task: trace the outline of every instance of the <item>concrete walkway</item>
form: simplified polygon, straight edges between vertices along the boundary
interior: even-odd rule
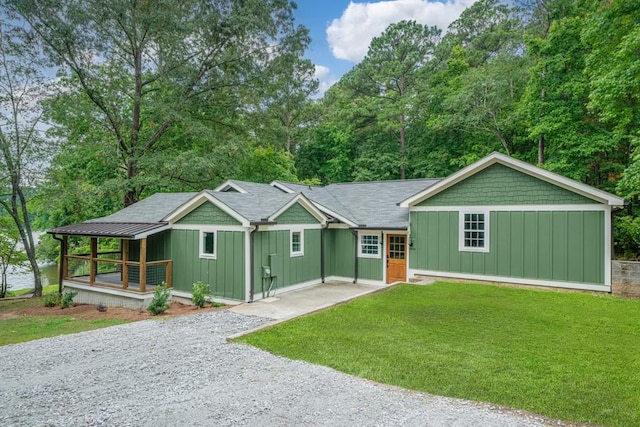
[[[387,285],[376,285],[354,284],[350,282],[328,282],[299,290],[282,293],[276,293],[275,297],[268,298],[250,303],[244,303],[233,307],[228,310],[241,314],[257,316],[274,320],[286,320],[329,307],[387,287]]]

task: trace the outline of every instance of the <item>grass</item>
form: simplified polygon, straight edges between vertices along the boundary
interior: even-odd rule
[[[96,319],[92,320],[80,319],[76,319],[71,316],[28,316],[10,319],[0,320],[0,346],[29,341],[37,339],[44,338],[102,328],[125,323],[125,320],[111,319]]]
[[[0,346],[44,338],[96,329],[125,323],[125,320],[117,319],[80,319],[58,314],[49,315],[23,315],[0,320]],[[15,312],[34,307],[42,307],[44,303],[44,298],[30,298],[18,300],[0,300],[0,315]],[[58,285],[51,285],[43,288],[43,296],[58,291]],[[29,293],[30,289],[15,291],[14,297]]]
[[[12,290],[7,291],[6,297],[15,297],[27,294],[33,291],[32,287],[27,289],[22,289],[11,291]],[[56,292],[58,292],[58,288],[59,288],[57,284],[53,285],[43,286],[43,295],[50,294]]]
[[[442,282],[429,286],[402,285],[317,314],[293,320],[239,339],[279,355],[324,365],[371,380],[435,394],[500,404],[574,422],[619,426],[640,425],[640,301],[625,300],[609,296]]]

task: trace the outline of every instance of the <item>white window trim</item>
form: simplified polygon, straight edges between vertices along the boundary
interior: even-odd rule
[[[490,211],[486,210],[471,209],[469,210],[459,210],[459,227],[458,231],[459,235],[459,251],[464,252],[479,252],[488,253],[490,245]],[[483,214],[485,219],[484,222],[485,226],[484,233],[484,247],[466,247],[464,244],[464,218],[465,214]]]
[[[381,233],[377,232],[359,231],[358,234],[358,258],[367,258],[380,259],[381,257],[382,248]],[[370,254],[362,252],[362,236],[377,236],[378,240],[378,254]]]
[[[290,237],[290,257],[297,257],[304,256],[304,229],[302,228],[291,228],[289,233]],[[296,233],[300,233],[300,251],[293,251],[293,234]]]
[[[218,243],[217,230],[209,228],[203,228],[199,230],[199,254],[200,258],[209,259],[217,259],[217,245]],[[213,233],[214,245],[213,250],[213,254],[209,254],[204,252],[204,233]]]

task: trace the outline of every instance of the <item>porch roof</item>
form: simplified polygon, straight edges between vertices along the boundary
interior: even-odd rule
[[[49,234],[73,235],[80,236],[105,237],[131,239],[139,239],[156,232],[162,231],[161,229],[168,226],[167,222],[144,223],[136,223],[130,222],[126,223],[94,222],[87,222],[59,227],[48,230]]]

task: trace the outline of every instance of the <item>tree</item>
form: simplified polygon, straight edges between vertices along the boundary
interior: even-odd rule
[[[441,33],[436,27],[423,26],[414,21],[402,21],[390,25],[382,35],[373,39],[366,56],[356,68],[352,76],[351,89],[365,104],[371,115],[375,116],[377,126],[394,134],[399,148],[398,164],[400,180],[406,178],[406,154],[408,118],[413,106],[419,84],[418,71],[430,60]]]
[[[594,112],[606,123],[612,126],[613,133],[624,148],[626,160],[626,167],[618,188],[625,197],[637,198],[640,193],[640,11],[637,2],[614,0],[595,2],[582,29],[582,38],[589,48],[589,53],[586,58],[585,72],[589,79],[591,88],[589,108]]]
[[[28,259],[25,253],[17,248],[21,237],[12,219],[5,216],[0,216],[0,273],[1,277],[0,282],[0,298],[4,298],[8,290],[7,272],[10,266],[24,266]]]
[[[46,96],[48,87],[39,71],[39,62],[33,45],[21,38],[17,28],[10,26],[11,20],[4,18],[0,23],[0,186],[2,193],[0,197],[0,205],[12,219],[33,271],[35,296],[41,296],[42,290],[41,278],[37,263],[28,201],[34,187],[43,176],[40,172],[46,168],[46,163],[51,154],[47,151],[48,145],[43,138],[42,108],[39,103]],[[11,261],[10,251],[7,260]]]
[[[259,112],[256,116],[259,126],[256,132],[262,141],[267,141],[277,147],[283,147],[289,153],[293,153],[300,143],[300,136],[305,125],[312,121],[311,96],[317,92],[318,86],[318,80],[314,78],[315,66],[308,60],[303,60],[298,57],[304,52],[295,52],[275,58],[271,63],[266,71],[258,108]]]
[[[239,178],[246,181],[268,183],[274,180],[282,180],[292,182],[297,182],[297,179],[293,155],[284,151],[269,146],[267,147],[255,147],[242,163]]]
[[[584,16],[562,17],[552,22],[544,37],[530,37],[527,44],[528,54],[534,62],[530,70],[530,77],[520,107],[524,116],[530,139],[538,142],[538,163],[544,163],[548,169],[561,173],[574,179],[607,189],[606,185],[609,174],[618,174],[622,171],[616,160],[619,147],[618,140],[602,122],[587,108],[591,83],[585,72],[585,60],[588,49],[581,39],[581,32],[585,23]]]
[[[224,110],[230,115],[242,105],[242,97],[272,58],[285,54],[305,42],[306,30],[294,26],[292,10],[295,5],[287,0],[225,0],[216,2],[159,0],[154,1],[102,0],[6,0],[8,9],[16,12],[29,24],[32,35],[42,43],[50,60],[59,67],[68,90],[73,92],[76,87],[91,109],[88,115],[107,138],[117,156],[123,177],[120,190],[124,192],[124,205],[128,206],[138,200],[155,170],[156,162],[147,160],[165,149],[163,142],[170,130],[196,115],[206,116],[214,109]]]

